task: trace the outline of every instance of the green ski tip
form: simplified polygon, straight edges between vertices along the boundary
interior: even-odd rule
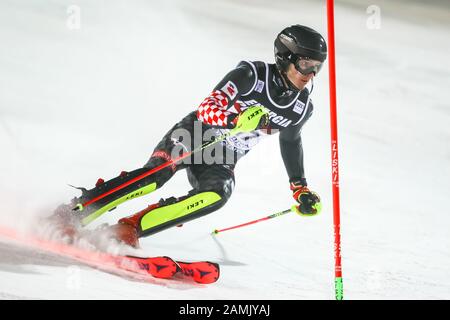
[[[343,300],[343,281],[342,277],[338,277],[336,278],[335,279],[335,290],[336,300]]]

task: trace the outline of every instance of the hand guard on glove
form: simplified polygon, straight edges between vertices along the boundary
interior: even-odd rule
[[[306,216],[311,216],[320,213],[322,207],[320,198],[317,193],[310,191],[306,185],[305,179],[297,181],[293,181],[290,183],[290,187],[293,192],[293,197],[299,204],[298,206],[294,206],[296,213]]]
[[[235,130],[238,132],[250,132],[255,130],[267,128],[269,121],[268,110],[261,106],[253,106],[255,107],[250,107],[242,112],[234,120],[235,126],[233,130]]]

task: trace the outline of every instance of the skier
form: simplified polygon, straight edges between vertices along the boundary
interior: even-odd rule
[[[183,196],[164,199],[131,216],[122,219],[108,229],[114,239],[135,247],[139,245],[138,239],[203,216],[221,208],[231,196],[234,186],[234,169],[237,161],[248,152],[261,137],[279,132],[280,151],[285,165],[294,199],[298,202],[297,213],[307,215],[317,214],[321,207],[319,196],[308,189],[303,166],[303,151],[300,130],[314,110],[307,84],[312,83],[327,57],[327,47],[324,38],[313,29],[300,25],[294,25],[281,30],[274,42],[275,64],[260,62],[242,61],[221,80],[211,93],[200,105],[197,110],[190,113],[167,132],[155,149],[147,163],[141,168],[128,172],[122,172],[119,176],[108,181],[99,178],[94,189],[81,188],[82,196],[72,200],[71,204],[59,206],[52,217],[71,231],[88,224],[105,212],[130,199],[147,194],[161,187],[179,170],[186,169],[189,182],[193,189]],[[195,135],[196,130],[204,134],[209,130],[219,142],[208,148],[192,154],[181,162],[176,162],[150,175],[135,181],[142,174],[195,149],[195,140],[180,136],[180,132]],[[208,156],[215,158],[213,163],[205,161]],[[219,139],[228,133],[226,139]],[[89,201],[93,202],[89,206],[85,206]]]

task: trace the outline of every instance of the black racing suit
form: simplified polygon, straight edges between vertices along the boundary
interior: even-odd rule
[[[85,207],[80,206],[81,210],[78,214],[85,225],[107,210],[111,210],[124,201],[146,194],[164,185],[178,170],[186,169],[189,181],[193,189],[185,196],[160,200],[158,208],[147,213],[139,219],[137,226],[139,236],[146,236],[199,217],[212,212],[223,206],[231,196],[234,186],[234,168],[238,160],[248,152],[264,136],[273,134],[279,131],[280,150],[290,181],[299,180],[306,184],[303,165],[303,154],[301,138],[301,128],[312,114],[313,106],[306,88],[299,92],[288,89],[275,65],[262,62],[242,61],[219,82],[212,92],[200,105],[197,110],[190,113],[167,132],[144,167],[130,172],[123,172],[120,176],[106,182],[101,181],[91,190],[84,189],[83,195],[75,201],[82,204],[119,186],[168,161],[193,150],[206,141],[219,138],[233,127],[239,113],[252,106],[261,105],[269,110],[270,125],[267,129],[237,134],[217,143],[211,147],[195,153],[181,161],[164,168],[121,189]]]

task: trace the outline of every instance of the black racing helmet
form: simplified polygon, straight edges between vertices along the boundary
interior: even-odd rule
[[[302,25],[294,25],[284,29],[284,30],[279,33],[274,43],[275,60],[277,66],[281,72],[285,72],[290,63],[294,63],[294,61],[300,57],[304,57],[322,62],[324,62],[327,57],[327,47],[326,42],[322,35],[313,29]]]

